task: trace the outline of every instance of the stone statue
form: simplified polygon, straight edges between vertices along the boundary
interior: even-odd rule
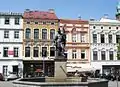
[[[56,36],[55,37],[54,41],[56,48],[56,57],[59,57],[57,56],[61,57],[65,57],[65,53],[64,55],[65,50],[66,40],[66,36],[64,26],[61,31],[59,27],[58,32]]]

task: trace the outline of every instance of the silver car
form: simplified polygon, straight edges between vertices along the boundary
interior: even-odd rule
[[[14,80],[18,78],[18,75],[15,73],[10,73],[7,77],[6,79],[7,81],[12,80]]]

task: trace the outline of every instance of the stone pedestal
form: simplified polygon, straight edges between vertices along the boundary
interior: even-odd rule
[[[54,68],[55,71],[54,72],[55,76],[54,74],[55,81],[56,81],[59,82],[57,81],[64,82],[65,81],[67,77],[66,72],[67,74],[66,63],[67,59],[66,59],[62,57],[58,57],[56,58],[55,59],[55,70]]]

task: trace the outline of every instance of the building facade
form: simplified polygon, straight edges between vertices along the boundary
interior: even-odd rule
[[[65,40],[67,40],[66,47],[66,51],[65,51],[67,59],[67,71],[69,72],[73,72],[77,70],[81,71],[80,70],[91,68],[90,67],[90,52],[89,54],[90,49],[89,38],[90,40],[89,35],[89,25],[88,21],[80,20],[81,19],[76,20],[60,19],[60,25],[59,23],[60,28],[64,28],[65,30],[67,39]]]
[[[94,20],[92,20],[89,22],[90,28],[90,36],[91,40],[90,41],[91,45],[90,50],[91,48],[91,66],[95,68],[95,69],[99,69],[101,74],[102,73],[106,74],[111,73],[112,73],[114,69],[116,72],[120,70],[120,59],[118,58],[117,57],[117,46],[120,39],[120,21],[114,20],[104,17],[102,18],[98,21]]]
[[[23,23],[22,14],[20,13],[15,13],[9,12],[11,13],[5,13],[1,12],[0,15],[0,49],[1,47],[0,52],[0,73],[3,73],[4,76],[8,76],[11,72],[15,73],[21,76],[22,76],[23,67],[22,58],[22,40],[23,36],[22,38],[23,34],[22,36],[23,32],[22,34],[23,28]]]
[[[58,19],[53,9],[49,9],[49,11],[33,11],[27,10],[24,12],[23,21],[24,19],[23,25],[24,29],[23,36],[23,57],[24,71],[24,75],[27,76],[39,76],[41,75],[41,71],[44,75],[49,76],[53,76],[54,74],[54,64],[55,52],[55,48],[53,42],[53,40],[55,36],[56,32],[58,29]]]

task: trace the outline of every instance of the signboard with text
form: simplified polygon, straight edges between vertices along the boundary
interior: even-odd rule
[[[8,55],[14,55],[14,51],[9,50],[8,53]]]

